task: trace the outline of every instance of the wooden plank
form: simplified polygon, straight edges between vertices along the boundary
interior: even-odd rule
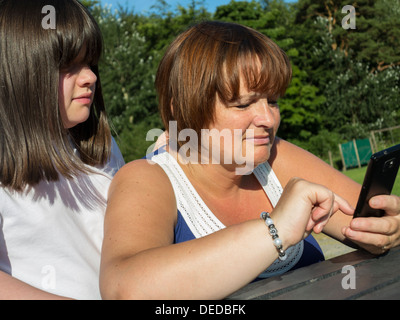
[[[356,141],[357,140],[353,139],[353,144],[355,152],[358,165],[359,168],[361,168],[361,165],[359,155],[357,146]]]
[[[375,133],[379,133],[383,132],[390,131],[397,129],[400,129],[400,126],[396,126],[388,128],[378,130],[374,130],[371,132]]]
[[[341,300],[345,299],[350,300],[359,299],[373,292],[379,291],[384,288],[399,281],[400,279],[399,272],[400,254],[397,250],[397,254],[393,253],[383,257],[367,260],[363,263],[354,265],[356,274],[356,289],[343,289],[342,282],[346,274],[338,273],[331,277],[327,278],[321,278],[317,281],[303,288],[280,295],[275,298],[280,300],[295,299],[328,300]],[[400,292],[397,297],[400,298]]]
[[[376,142],[375,135],[374,131],[371,131],[371,138],[372,144],[373,148],[372,146],[373,153],[377,152],[378,147]]]
[[[356,277],[355,281],[356,289],[344,289],[342,285],[342,281],[347,274],[338,273],[331,277],[327,278],[319,278],[317,281],[299,289],[282,294],[272,299],[286,300],[291,299],[329,300],[355,300],[374,292],[378,292],[387,287],[400,281],[399,269],[400,257],[400,253],[383,258],[373,259],[355,266],[355,273]],[[400,292],[398,292],[397,298],[400,298]]]
[[[374,290],[365,294],[362,296],[357,298],[357,300],[399,300],[400,298],[400,280],[395,282],[387,285],[377,290]]]
[[[358,251],[354,252],[329,260],[290,272],[281,276],[263,280],[249,285],[230,296],[228,299],[244,300],[251,299],[261,300],[270,299],[311,299],[315,300],[342,299],[371,299],[378,295],[384,299],[385,295],[388,299],[400,299],[400,256],[400,248],[394,248],[386,256],[375,257],[364,252]],[[356,289],[344,289],[342,285],[342,281],[347,274],[342,273],[342,268],[349,265],[354,266],[356,273]]]
[[[314,282],[323,277],[330,277],[341,272],[344,265],[355,265],[363,262],[367,259],[370,259],[374,256],[362,251],[356,251],[345,255],[333,258],[333,259],[314,264],[306,267],[291,271],[283,275],[263,280],[250,284],[228,297],[227,299],[238,300],[263,299],[270,299],[279,295],[285,292],[295,290],[301,287],[306,286]]]
[[[345,171],[347,170],[347,166],[346,165],[344,156],[342,148],[342,145],[340,144],[338,145],[342,161],[343,167],[343,169],[341,170]]]

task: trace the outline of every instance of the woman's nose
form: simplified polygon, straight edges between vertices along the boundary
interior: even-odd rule
[[[254,123],[257,126],[262,126],[270,128],[275,126],[276,121],[277,121],[275,113],[273,109],[271,109],[276,107],[269,105],[268,101],[265,99],[261,99],[263,100],[259,100],[256,104],[255,112]]]

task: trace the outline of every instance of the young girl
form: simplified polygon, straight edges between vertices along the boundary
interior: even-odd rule
[[[78,299],[100,299],[98,284],[101,246],[103,235],[103,224],[108,188],[114,174],[124,163],[120,151],[111,136],[105,111],[97,65],[102,51],[102,37],[98,26],[87,10],[77,0],[0,0],[0,223],[0,298],[49,298],[46,292],[60,296]],[[54,19],[55,29],[43,28],[43,19]],[[42,10],[46,6],[51,6],[53,11]]]

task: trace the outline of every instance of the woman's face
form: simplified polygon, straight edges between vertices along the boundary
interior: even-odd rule
[[[269,101],[266,95],[259,94],[254,92],[249,92],[245,86],[241,85],[239,99],[226,105],[217,98],[215,113],[215,120],[210,126],[210,132],[216,128],[215,132],[230,131],[232,139],[230,145],[224,143],[223,138],[220,139],[219,147],[220,149],[220,159],[231,159],[232,163],[241,164],[245,157],[247,164],[253,162],[255,167],[268,160],[270,156],[271,148],[274,142],[280,123],[280,112],[279,107],[276,101]]]
[[[86,121],[90,114],[90,109],[93,102],[97,77],[92,71],[89,66],[76,63],[71,65],[67,70],[61,70],[59,77],[59,107],[64,126],[66,130]]]

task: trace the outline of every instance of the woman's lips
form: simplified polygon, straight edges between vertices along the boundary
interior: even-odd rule
[[[254,143],[256,145],[262,145],[269,144],[270,142],[270,137],[268,136],[255,136],[253,137],[246,137],[246,141],[248,141]]]

